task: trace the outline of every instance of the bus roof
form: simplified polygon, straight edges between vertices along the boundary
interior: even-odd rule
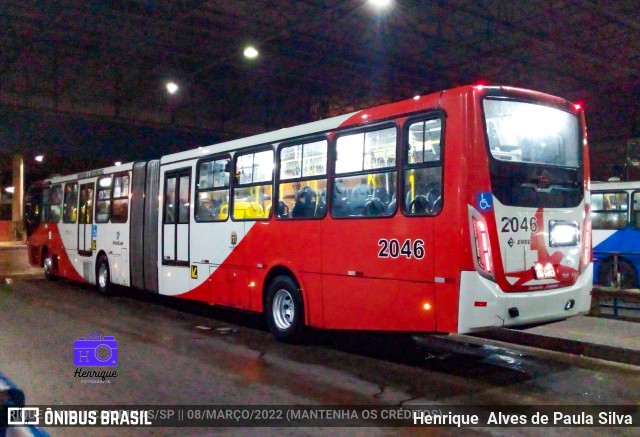
[[[57,175],[44,179],[43,183],[56,183],[89,178],[102,175],[114,174],[119,172],[131,170],[134,166],[134,162],[130,162],[115,166],[117,165],[98,169],[92,169],[83,172],[66,175]]]
[[[504,86],[465,85],[455,88],[444,90],[391,103],[381,105],[333,117],[251,136],[170,154],[160,157],[161,164],[166,164],[188,160],[202,158],[247,147],[278,143],[282,141],[320,134],[334,130],[341,127],[365,126],[371,123],[391,118],[427,110],[439,108],[441,100],[444,95],[464,95],[471,92],[479,92],[483,90],[497,92],[505,91],[509,93],[548,101],[555,104],[571,105],[568,101],[559,97],[527,89]],[[111,174],[132,169],[135,162],[129,162],[120,165],[107,167],[64,176],[57,176],[45,179],[44,182],[62,182],[96,176],[102,174]]]
[[[220,143],[168,155],[161,158],[161,164],[163,164],[202,157],[252,146],[277,143],[283,141],[308,136],[316,135],[331,131],[341,127],[356,126],[360,124],[364,125],[400,114],[408,114],[437,106],[440,93],[435,93],[429,95],[361,110],[333,117],[291,127]]]
[[[544,100],[557,105],[571,106],[570,102],[562,98],[544,93],[521,88],[502,86],[465,85],[460,87],[440,91],[395,102],[377,106],[334,117],[234,140],[167,155],[161,158],[161,164],[167,164],[180,161],[199,158],[246,147],[270,144],[292,139],[324,133],[342,127],[350,127],[367,124],[391,118],[436,108],[440,108],[440,103],[444,94],[463,95],[473,92],[480,92],[499,93],[504,92],[529,98]]]

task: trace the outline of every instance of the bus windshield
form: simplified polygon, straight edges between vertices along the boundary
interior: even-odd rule
[[[491,177],[494,194],[505,205],[532,207],[574,207],[582,200],[582,175],[579,120],[577,116],[557,108],[526,102],[487,97],[483,101],[486,131],[491,159]]]

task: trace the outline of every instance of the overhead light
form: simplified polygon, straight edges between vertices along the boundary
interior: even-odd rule
[[[119,166],[123,163],[120,161],[116,161],[115,164],[115,166]]]
[[[5,190],[8,194],[9,193],[13,194],[14,192],[14,187],[12,186],[8,186],[10,187],[6,187]]]
[[[34,157],[35,161],[39,162],[43,162],[44,156],[42,155],[38,155]]]
[[[392,2],[391,0],[369,0],[369,3],[376,8],[381,9],[385,8],[390,6]]]
[[[178,91],[179,87],[175,82],[171,81],[170,81],[166,83],[166,88],[168,93],[173,95],[174,94]]]
[[[251,46],[247,46],[244,50],[244,56],[249,59],[253,59],[257,57],[259,54],[259,53],[255,47]]]

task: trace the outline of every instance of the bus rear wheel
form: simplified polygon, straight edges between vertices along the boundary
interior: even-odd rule
[[[265,314],[268,327],[271,332],[277,340],[292,343],[298,342],[303,339],[305,329],[304,316],[304,306],[301,292],[298,286],[293,279],[288,276],[278,276],[270,284],[265,297]]]
[[[618,271],[620,287],[623,289],[638,288],[638,278],[636,270],[631,263],[625,260],[618,260]],[[597,284],[610,287],[617,287],[618,279],[614,273],[613,259],[610,258],[600,264],[597,274]]]
[[[101,294],[110,294],[112,287],[110,280],[110,272],[108,260],[105,256],[101,256],[98,260],[96,271],[96,282],[98,290]]]

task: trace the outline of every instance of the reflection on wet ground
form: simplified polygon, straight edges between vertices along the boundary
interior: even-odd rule
[[[223,308],[206,306],[198,303],[139,293],[131,302],[144,301],[205,318],[205,322],[192,328],[199,338],[203,336],[218,338],[256,351],[260,360],[269,354],[310,365],[320,365],[335,370],[353,373],[357,376],[378,385],[381,394],[389,386],[400,386],[410,394],[404,401],[419,399],[437,401],[484,391],[489,387],[517,386],[541,378],[570,370],[572,365],[566,362],[539,357],[514,349],[497,346],[486,341],[482,344],[453,340],[446,336],[415,335],[400,333],[335,331],[310,330],[304,344],[298,345],[281,344],[272,340],[261,315]],[[349,358],[345,359],[345,354],[335,355],[332,351],[347,353]],[[400,374],[396,365],[403,366]]]
[[[415,403],[473,404],[496,405],[500,404],[597,403],[631,403],[639,400],[640,377],[636,368],[613,368],[606,364],[578,363],[574,360],[551,357],[533,349],[526,350],[485,340],[465,338],[461,336],[436,336],[373,332],[311,331],[305,344],[293,345],[278,343],[271,336],[261,315],[203,305],[199,303],[126,290],[105,299],[88,287],[32,280],[33,289],[47,288],[47,299],[40,299],[38,292],[32,291],[20,295],[21,301],[55,312],[56,317],[72,320],[77,324],[90,324],[113,329],[123,340],[123,355],[127,343],[136,343],[138,351],[144,350],[160,356],[169,363],[176,357],[187,357],[192,364],[229,372],[237,377],[236,386],[250,389],[255,383],[302,394],[308,399],[327,404],[355,403],[359,404],[380,403],[400,405]]]

